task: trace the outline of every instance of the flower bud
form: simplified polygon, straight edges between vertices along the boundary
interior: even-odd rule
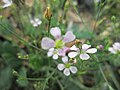
[[[47,7],[44,13],[44,17],[48,20],[50,20],[52,16],[52,12],[50,8],[51,7]]]
[[[104,46],[102,45],[100,45],[96,47],[100,50],[103,50],[104,48]]]

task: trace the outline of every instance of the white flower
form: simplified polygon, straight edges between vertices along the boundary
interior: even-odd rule
[[[63,69],[63,73],[67,76],[71,75],[70,74],[70,72],[74,74],[77,73],[78,70],[77,69],[74,65],[73,67],[72,64],[68,62],[68,57],[66,56],[65,55],[62,59],[62,62],[63,60],[64,64],[61,63],[57,65],[57,67],[61,72]]]
[[[11,6],[13,2],[11,1],[13,0],[3,0],[3,1],[5,4],[1,7],[5,8]]]
[[[82,49],[77,48],[74,44],[70,49],[73,51],[71,52],[67,55],[71,58],[73,58],[77,56],[78,54],[79,56],[82,60],[88,60],[90,58],[89,54],[86,53],[96,53],[97,51],[97,49],[95,48],[91,48],[90,49],[91,45],[85,44],[83,44],[81,48]]]
[[[119,52],[120,52],[120,43],[119,42],[115,42],[112,46],[114,47],[109,47],[109,49],[108,49],[111,53],[116,54]]]
[[[59,50],[60,51],[58,51],[60,56],[65,56],[67,50],[69,50],[69,47],[66,47],[65,44],[70,42],[74,40],[76,38],[74,34],[70,31],[66,32],[67,33],[63,36],[61,35],[61,31],[59,27],[53,27],[55,28],[51,28],[50,33],[54,38],[54,40],[48,37],[44,37],[41,42],[41,46],[42,48],[48,50],[46,49],[55,48]]]
[[[30,22],[34,27],[38,27],[42,22],[42,21],[38,19],[40,18],[33,18],[35,19],[31,19]]]
[[[48,57],[51,57],[51,55],[54,60],[58,59],[58,50],[53,48],[50,48],[47,54]]]

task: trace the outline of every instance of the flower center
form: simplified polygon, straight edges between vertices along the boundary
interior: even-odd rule
[[[53,53],[56,54],[58,53],[58,50],[54,50]]]
[[[87,52],[85,50],[81,50],[80,53],[83,54]]]
[[[71,66],[68,62],[66,65],[65,63],[65,67],[68,68]]]
[[[55,45],[56,48],[61,48],[66,44],[61,40],[56,40]]]

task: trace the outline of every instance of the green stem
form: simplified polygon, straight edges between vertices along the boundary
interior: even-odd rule
[[[47,21],[49,21],[48,26],[48,36],[50,36],[50,30],[51,22],[51,18]]]
[[[23,77],[20,79],[25,80],[36,81],[44,80],[46,79],[40,78],[25,78]]]
[[[102,75],[108,86],[111,86],[108,81],[102,68],[100,64],[99,64],[99,68]],[[97,62],[99,63],[99,60],[97,56],[94,55],[94,57],[95,57]]]
[[[43,84],[43,89],[41,90],[45,90],[46,84],[47,84],[49,79],[52,77],[55,72],[54,70],[49,76],[49,78],[48,76],[45,80],[44,86]]]
[[[72,3],[73,8],[81,20],[83,24],[87,31],[89,31],[88,27],[87,26],[79,13],[75,5]],[[72,2],[72,1],[71,0],[71,2]]]
[[[57,81],[61,89],[62,90],[64,90],[64,88],[62,84],[61,83],[57,77]]]
[[[111,69],[110,65],[107,64],[106,66],[109,72],[112,79],[118,90],[120,89],[120,85],[119,84],[115,77],[115,76],[112,70]]]

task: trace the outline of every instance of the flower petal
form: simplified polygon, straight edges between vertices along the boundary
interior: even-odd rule
[[[61,72],[65,67],[65,65],[63,64],[58,64],[57,67]]]
[[[34,24],[35,23],[33,19],[31,19],[30,22],[32,24]]]
[[[120,43],[119,42],[115,42],[113,45],[113,48],[116,50],[120,50]]]
[[[87,60],[91,57],[87,54],[80,54],[80,58],[83,60]]]
[[[40,21],[39,18],[35,18],[35,20],[34,18],[35,22],[39,22]]]
[[[43,21],[41,21],[36,22],[38,23],[39,26],[42,22]]]
[[[73,58],[77,56],[79,54],[76,52],[72,52],[68,53],[68,56],[71,58]]]
[[[74,50],[77,51],[78,49],[74,44],[70,49],[70,50]]]
[[[69,68],[65,68],[63,72],[66,76],[69,76],[70,75],[70,71]]]
[[[51,39],[47,37],[44,37],[41,42],[41,47],[44,49],[49,49],[55,46],[55,42]]]
[[[111,47],[109,47],[108,51],[109,51],[114,54],[118,53]]]
[[[39,25],[36,23],[34,23],[33,26],[36,27]]]
[[[50,48],[49,51],[53,52],[55,49],[54,48]]]
[[[49,51],[47,54],[48,57],[51,57],[53,54],[53,52]]]
[[[62,57],[62,61],[65,63],[69,62],[68,61],[68,57],[67,56],[63,56],[65,57]]]
[[[63,42],[67,43],[72,41],[76,38],[72,31],[68,31],[65,35],[63,41]]]
[[[12,5],[12,3],[7,3],[3,5],[2,8],[4,8],[8,7]]]
[[[77,69],[75,66],[70,66],[70,71],[73,73],[77,73],[78,70]]]
[[[83,50],[86,50],[91,47],[91,45],[85,44],[83,44],[82,47]]]
[[[58,59],[58,55],[56,54],[54,54],[53,57],[54,60],[57,60]]]
[[[53,27],[55,28],[51,28],[50,32],[53,37],[54,35],[54,38],[59,39],[61,36],[61,31],[59,27]]]
[[[60,56],[65,56],[67,51],[70,49],[68,47],[64,47],[61,49],[59,49],[58,54]]]
[[[86,51],[88,53],[96,53],[97,51],[97,49],[95,48],[91,48]]]

